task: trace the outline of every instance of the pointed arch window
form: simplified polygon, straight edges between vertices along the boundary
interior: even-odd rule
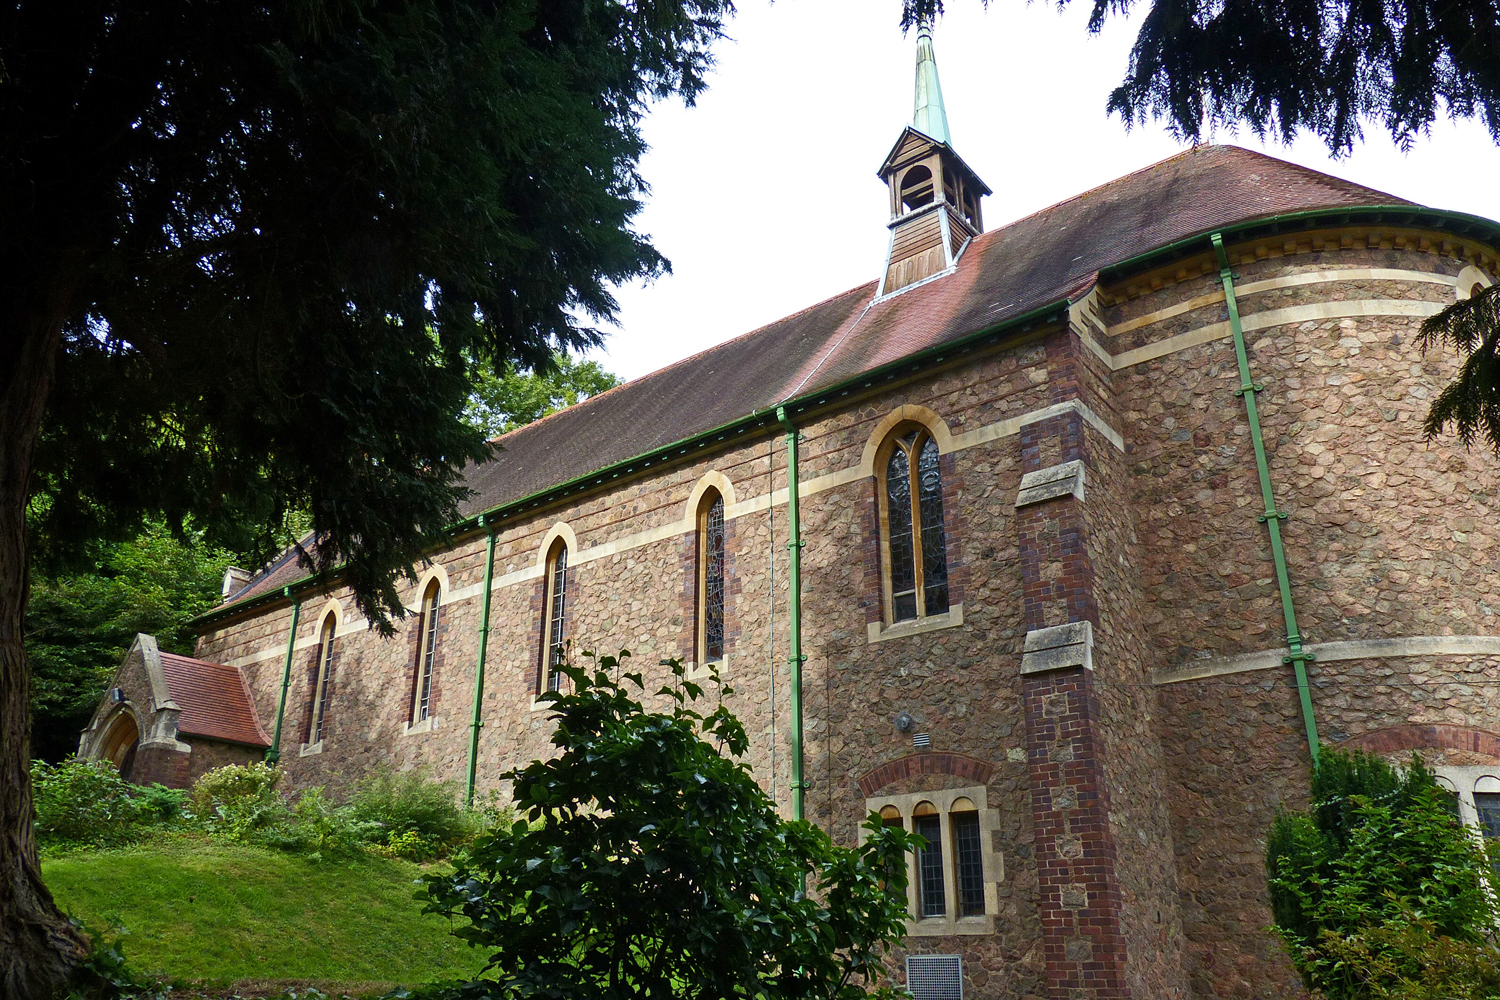
[[[560,540],[555,545],[547,561],[546,590],[542,652],[542,665],[539,675],[538,692],[560,691],[563,676],[558,669],[565,661],[566,650],[568,603],[568,551],[566,543]]]
[[[423,594],[421,615],[418,624],[420,638],[411,719],[413,725],[427,720],[432,716],[435,661],[440,613],[440,590],[438,581],[434,579]]]
[[[322,740],[327,710],[330,677],[334,652],[336,616],[331,612],[325,616],[321,629],[317,671],[312,693],[312,711],[307,744],[316,744]]]
[[[884,540],[887,620],[893,623],[948,612],[949,597],[939,449],[925,428],[898,428],[886,448],[880,493]]]
[[[710,489],[705,493],[699,508],[697,534],[697,584],[698,604],[696,645],[699,665],[723,662],[725,653],[725,535],[724,500],[717,490]]]

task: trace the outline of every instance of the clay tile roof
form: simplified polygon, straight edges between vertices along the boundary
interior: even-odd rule
[[[1198,146],[975,238],[953,274],[873,304],[877,283],[870,282],[523,427],[499,439],[496,458],[465,473],[472,496],[462,510],[466,516],[489,510],[770,408],[794,396],[812,393],[918,352],[963,338],[1063,299],[1074,300],[1088,291],[1102,270],[1191,236],[1277,214],[1344,206],[1409,206],[1403,199],[1264,155],[1232,146]],[[236,603],[278,588],[305,575],[294,558],[284,557],[232,598]]]
[[[172,700],[181,710],[177,726],[179,734],[194,735],[251,746],[270,747],[271,740],[262,728],[247,685],[240,668],[162,652],[160,656],[163,671]]]

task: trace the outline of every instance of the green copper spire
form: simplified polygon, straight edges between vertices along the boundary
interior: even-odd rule
[[[915,83],[915,103],[912,126],[929,137],[952,146],[934,53],[930,21],[923,21],[918,25]]]

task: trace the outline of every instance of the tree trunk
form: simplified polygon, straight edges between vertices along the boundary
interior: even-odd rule
[[[23,623],[29,592],[26,510],[34,455],[68,306],[67,293],[54,289],[49,293],[7,281],[7,290],[21,293],[0,306],[6,312],[0,324],[0,996],[10,1000],[49,1000],[70,982],[88,952],[88,939],[62,916],[41,877],[34,833],[33,796],[30,779],[30,680],[23,642]]]

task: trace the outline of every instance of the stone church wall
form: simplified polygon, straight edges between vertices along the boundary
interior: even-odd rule
[[[984,920],[914,923],[909,953],[963,953],[966,995],[977,997],[1272,997],[1294,992],[1297,980],[1267,928],[1263,835],[1277,807],[1306,799],[1308,753],[1290,669],[1278,662],[1285,639],[1236,369],[1215,267],[1199,259],[1148,293],[1106,301],[1100,324],[1045,330],[810,418],[801,429],[806,815],[843,843],[854,843],[868,807],[964,789],[982,797],[992,893]],[[1450,301],[1461,261],[1364,238],[1305,246],[1232,247],[1263,418],[1301,628],[1308,643],[1500,634],[1493,555],[1499,542],[1492,458],[1421,439],[1420,420],[1452,360],[1421,355],[1411,340],[1420,318]],[[548,713],[533,706],[541,655],[545,555],[554,537],[568,540],[573,650],[629,650],[653,691],[667,676],[658,659],[694,655],[694,488],[713,473],[727,481],[726,679],[752,742],[749,763],[789,813],[786,447],[780,431],[729,444],[715,454],[505,523],[498,534],[478,773],[480,792],[502,788],[501,773],[550,752]],[[412,617],[388,641],[368,630],[345,592],[303,600],[281,754],[293,786],[345,787],[374,768],[426,767],[437,777],[461,782],[466,764],[485,540],[470,535],[402,587],[413,611],[431,574],[443,588],[432,725],[408,727],[418,646]],[[1313,697],[1324,739],[1335,743],[1418,723],[1453,722],[1500,730],[1486,699],[1500,655],[1376,655],[1361,646],[1312,663]],[[953,614],[919,628],[884,625],[873,443],[905,418],[925,423],[940,441]],[[198,655],[243,666],[267,729],[275,717],[290,610],[282,606],[205,634]],[[1027,633],[1089,623],[1092,667],[1022,672]],[[324,740],[304,756],[325,601],[338,601],[339,627]],[[1082,462],[1083,489],[1016,507],[1023,475]],[[1248,671],[1240,659],[1267,653],[1274,659]]]
[[[1279,246],[1236,264],[1236,289],[1281,285],[1239,297],[1247,329],[1271,317],[1289,321],[1247,333],[1270,466],[1278,507],[1291,515],[1282,525],[1299,625],[1306,643],[1500,634],[1494,612],[1500,593],[1492,562],[1500,531],[1493,514],[1498,478],[1491,455],[1424,440],[1420,426],[1433,395],[1457,370],[1451,356],[1423,355],[1413,340],[1420,319],[1454,300],[1453,278],[1465,263],[1437,253],[1382,247],[1362,238],[1355,247],[1289,253]],[[1115,372],[1136,481],[1134,501],[1142,542],[1141,582],[1149,669],[1170,682],[1158,689],[1191,981],[1198,997],[1274,997],[1296,992],[1301,986],[1273,936],[1264,883],[1264,836],[1278,807],[1306,804],[1308,752],[1291,668],[1270,661],[1267,668],[1238,673],[1235,658],[1284,647],[1285,636],[1245,417],[1231,341],[1222,338]],[[1315,713],[1323,741],[1334,743],[1404,722],[1462,720],[1490,731],[1500,730],[1500,714],[1478,680],[1492,678],[1494,658],[1452,656],[1330,660],[1350,651],[1330,649],[1309,667]],[[1107,311],[1111,330],[1215,297],[1217,269]],[[1109,345],[1119,355],[1225,320],[1222,297],[1133,330]]]

